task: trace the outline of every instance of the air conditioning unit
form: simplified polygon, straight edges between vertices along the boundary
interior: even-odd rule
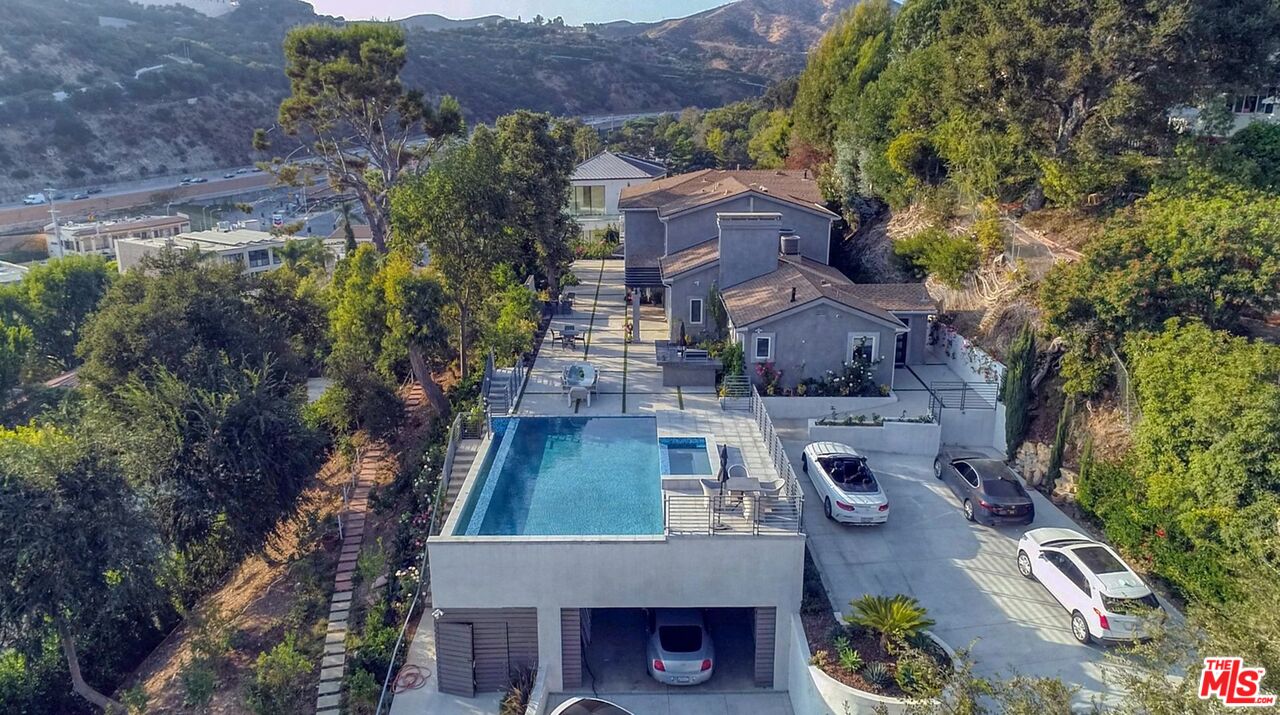
[[[783,255],[794,256],[800,254],[799,240],[799,236],[793,235],[782,235],[780,238],[780,253]]]

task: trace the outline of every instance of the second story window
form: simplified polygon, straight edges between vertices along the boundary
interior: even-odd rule
[[[703,300],[700,298],[690,298],[689,319],[690,324],[699,325],[703,324]]]
[[[263,249],[253,250],[248,252],[249,267],[257,268],[266,266],[270,264],[270,256],[268,250]]]
[[[572,186],[572,192],[571,211],[574,216],[599,216],[605,213],[604,185],[596,185],[594,186]]]

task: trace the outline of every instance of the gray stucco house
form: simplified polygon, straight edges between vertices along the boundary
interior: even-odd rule
[[[686,335],[694,338],[716,330],[708,305],[717,292],[727,315],[729,331],[743,346],[747,364],[772,362],[786,388],[806,378],[820,378],[828,371],[839,372],[857,349],[878,360],[876,383],[892,387],[895,366],[923,362],[930,317],[938,308],[922,284],[855,284],[830,265],[831,227],[838,217],[825,207],[816,182],[808,172],[707,170],[668,178],[623,190],[619,205],[628,231],[625,246],[626,284],[633,293],[660,296],[667,316],[668,340],[678,340],[682,324]],[[632,301],[638,327],[639,300]]]

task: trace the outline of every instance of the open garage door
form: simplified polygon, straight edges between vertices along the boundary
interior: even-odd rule
[[[650,675],[647,649],[650,623],[648,609],[582,609],[580,620],[583,670],[581,690],[592,690],[600,694],[615,693],[686,691],[746,691],[756,688],[756,658],[757,624],[754,608],[718,608],[700,609],[715,650],[715,663],[712,677],[707,682],[697,685],[673,686],[660,683]],[[772,649],[768,655],[769,684],[772,685]]]

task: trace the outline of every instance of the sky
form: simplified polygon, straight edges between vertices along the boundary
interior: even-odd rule
[[[724,4],[729,0],[560,0],[308,0],[320,14],[342,16],[348,19],[397,19],[418,14],[434,13],[452,18],[466,18],[494,14],[513,18],[520,16],[527,20],[539,14],[547,18],[562,16],[568,24],[578,25],[588,22],[604,22],[622,19],[645,22],[684,16]]]

